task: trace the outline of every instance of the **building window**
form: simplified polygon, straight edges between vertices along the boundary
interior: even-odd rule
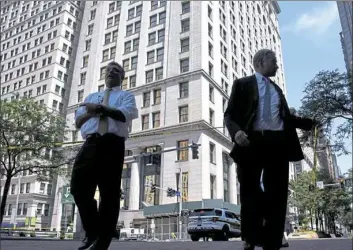
[[[208,53],[211,58],[213,58],[213,46],[209,41],[208,52]]]
[[[102,67],[100,70],[100,80],[101,80],[105,79],[106,73],[106,67]]]
[[[130,60],[129,59],[125,59],[123,62],[123,65],[124,71],[129,71],[130,65]]]
[[[188,86],[189,86],[188,82],[183,82],[179,83],[179,97],[182,98],[187,98],[188,96],[189,90]]]
[[[156,112],[155,114],[154,112],[152,116],[153,120],[153,128],[159,128],[160,126],[160,112]]]
[[[160,80],[163,79],[163,67],[159,68],[157,68],[156,71],[156,80]]]
[[[30,193],[31,183],[26,183],[26,193]]]
[[[84,90],[79,90],[78,93],[77,97],[78,95],[78,103],[80,103],[84,100],[83,99]]]
[[[149,114],[145,115],[142,115],[142,130],[146,130],[149,129]]]
[[[126,28],[126,36],[129,36],[133,34],[133,24],[129,24],[131,25],[127,25]]]
[[[91,11],[90,14],[90,20],[94,20],[96,15],[96,9],[95,9]]]
[[[210,38],[213,38],[213,28],[211,24],[208,24],[208,34]]]
[[[133,51],[137,51],[139,47],[139,39],[134,39],[133,42]]]
[[[186,1],[188,2],[182,2],[182,14],[189,13],[190,11],[190,1]]]
[[[230,161],[229,157],[227,153],[223,152],[222,154],[223,162],[223,177],[224,195],[224,202],[229,202],[229,178],[228,174],[229,174]]]
[[[188,106],[181,106],[183,107],[179,107],[179,121],[180,123],[187,122],[188,122]]]
[[[148,52],[147,53],[147,64],[152,64],[154,61],[155,51],[153,50]]]
[[[211,143],[209,144],[210,156],[210,162],[214,164],[216,163],[216,158],[215,160],[216,153],[215,148],[215,144]]]
[[[188,160],[188,156],[189,152],[188,148],[184,148],[186,149],[179,149],[177,152],[177,160],[180,161],[186,161]],[[178,141],[177,143],[177,147],[180,148],[187,147],[189,142],[187,141],[189,140],[181,140],[183,141]]]
[[[148,41],[149,39],[148,44],[148,45],[152,45],[155,44],[156,40],[156,34],[157,33],[153,32],[148,35]]]
[[[163,42],[165,38],[165,31],[166,30],[162,29],[158,31],[158,42]]]
[[[188,72],[189,70],[189,58],[184,59],[180,60],[180,71],[181,73]]]
[[[215,191],[216,187],[216,176],[212,175],[210,175],[210,199],[214,199],[216,198],[215,194],[217,193]]]
[[[213,77],[213,66],[211,62],[209,62],[209,70],[208,74],[212,77]]]
[[[80,74],[80,85],[84,85],[86,80],[86,72],[84,72]]]
[[[89,56],[87,55],[83,57],[83,67],[87,67],[88,65]]]
[[[210,125],[214,126],[214,112],[211,108],[209,111],[209,118],[210,120],[209,121]]]
[[[185,52],[189,51],[189,36],[188,38],[182,39],[181,42],[181,51],[182,53]]]
[[[131,41],[127,41],[126,43],[125,41],[124,51],[125,53],[129,53],[131,50]]]
[[[157,49],[157,63],[159,61],[163,61],[164,57],[164,47],[162,48]]]
[[[152,0],[154,1],[151,1],[151,10],[154,10],[158,8],[158,2],[160,1],[156,0]]]
[[[166,12],[165,11],[160,13],[159,14],[159,24],[161,24],[165,23],[166,17]]]
[[[134,76],[130,76],[129,80],[130,78],[130,88],[136,87],[136,75],[132,75]]]
[[[131,69],[136,69],[137,68],[138,58],[137,56],[133,57],[131,59]]]
[[[156,14],[150,17],[150,27],[153,27],[157,25],[157,14]]]
[[[185,19],[181,21],[181,32],[186,32],[190,30],[190,19]]]
[[[143,93],[143,107],[149,107],[150,105],[150,92],[147,92]]]
[[[213,86],[209,86],[209,99],[213,104],[214,102],[214,87]]]
[[[161,103],[161,89],[155,89],[154,92],[154,104],[156,105]]]
[[[103,51],[102,60],[103,62],[108,60],[109,58],[109,49],[107,49]]]
[[[146,83],[149,83],[153,81],[153,70],[150,70],[146,72]]]

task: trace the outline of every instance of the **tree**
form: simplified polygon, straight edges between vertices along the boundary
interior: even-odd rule
[[[303,116],[314,118],[322,124],[322,132],[333,144],[332,149],[339,154],[348,154],[349,152],[345,144],[346,139],[351,138],[353,125],[352,86],[352,74],[345,73],[341,73],[337,70],[327,71],[321,71],[308,83],[306,85],[304,92],[304,96],[302,99],[302,105],[298,113]],[[313,135],[309,132],[303,133],[302,140],[308,142],[308,138]],[[334,123],[340,123],[335,129]]]
[[[39,178],[48,178],[48,173],[50,173],[49,178],[52,177],[56,170],[72,161],[72,158],[68,159],[59,142],[64,140],[66,129],[65,121],[64,117],[56,112],[50,112],[46,106],[37,103],[34,99],[25,98],[13,100],[9,102],[0,101],[0,160],[0,165],[1,175],[6,178],[0,208],[0,224],[2,223],[8,194],[12,178],[26,171],[33,174],[37,174]]]
[[[298,176],[296,180],[290,181],[289,186],[293,192],[289,197],[288,202],[291,206],[295,207],[301,212],[299,218],[301,218],[300,224],[306,224],[308,219],[312,220],[311,221],[311,225],[313,226],[312,218],[316,213],[318,206],[318,202],[320,198],[317,191],[311,189],[310,186],[313,185],[313,171],[303,172]],[[310,215],[309,217],[306,215],[306,211],[309,211]]]
[[[321,193],[321,199],[320,210],[322,210],[327,220],[330,233],[336,233],[336,222],[342,223],[347,214],[352,212],[350,206],[351,202],[351,198],[348,192],[346,192],[340,188],[326,187]]]
[[[330,231],[335,234],[335,226],[336,222],[340,222],[344,224],[349,224],[349,215],[346,214],[351,212],[350,204],[351,202],[351,198],[348,192],[346,192],[340,188],[336,187],[327,187],[323,190],[313,187],[309,190],[309,186],[313,183],[313,171],[304,172],[299,175],[296,180],[290,182],[290,187],[293,193],[289,198],[289,202],[292,206],[297,207],[300,212],[299,216],[301,224],[305,225],[310,219],[312,227],[314,223],[312,219],[315,218],[315,222],[317,230],[321,227],[321,230],[324,230],[323,226],[324,218],[325,218]],[[331,184],[331,179],[327,178],[326,172],[320,169],[316,175],[316,176],[324,179],[317,179],[319,180],[323,180],[325,184]],[[306,211],[310,211],[310,216],[306,216]]]

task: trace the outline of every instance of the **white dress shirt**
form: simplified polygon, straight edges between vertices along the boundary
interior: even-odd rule
[[[129,92],[121,90],[121,87],[115,87],[110,91],[109,102],[109,107],[118,109],[123,113],[126,119],[126,122],[117,121],[109,117],[108,118],[108,133],[112,133],[124,138],[127,139],[129,134],[128,129],[130,122],[138,117],[138,109],[137,109],[134,95]],[[83,139],[86,139],[89,134],[97,133],[99,124],[99,117],[93,117],[83,124],[80,130]],[[103,103],[104,91],[93,93],[86,97],[83,103]],[[77,110],[75,114],[75,120],[80,116],[87,112],[85,107],[81,105]]]
[[[275,131],[279,131],[283,130],[283,122],[280,116],[280,96],[275,88],[272,83],[265,83],[264,76],[257,72],[255,74],[257,80],[259,95],[259,99],[256,117],[254,125],[254,131],[270,130]],[[271,118],[269,122],[264,121],[262,116],[264,108],[264,100],[266,87],[265,84],[270,84],[271,106]]]

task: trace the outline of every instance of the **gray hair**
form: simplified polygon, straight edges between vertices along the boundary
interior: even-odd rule
[[[255,53],[255,54],[253,58],[253,64],[254,68],[257,68],[260,63],[264,61],[264,60],[268,55],[273,54],[275,55],[275,52],[269,49],[262,49]]]

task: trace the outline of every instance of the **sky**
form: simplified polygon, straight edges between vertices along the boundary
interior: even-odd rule
[[[341,26],[336,2],[314,1],[279,1],[281,12],[278,17],[279,21],[282,44],[283,61],[285,75],[287,94],[287,99],[290,106],[299,109],[303,95],[305,84],[311,80],[320,70],[331,70],[338,69],[342,72],[346,71],[339,33],[341,30]],[[348,169],[352,167],[352,155],[339,156],[337,160],[342,172],[345,173]]]

